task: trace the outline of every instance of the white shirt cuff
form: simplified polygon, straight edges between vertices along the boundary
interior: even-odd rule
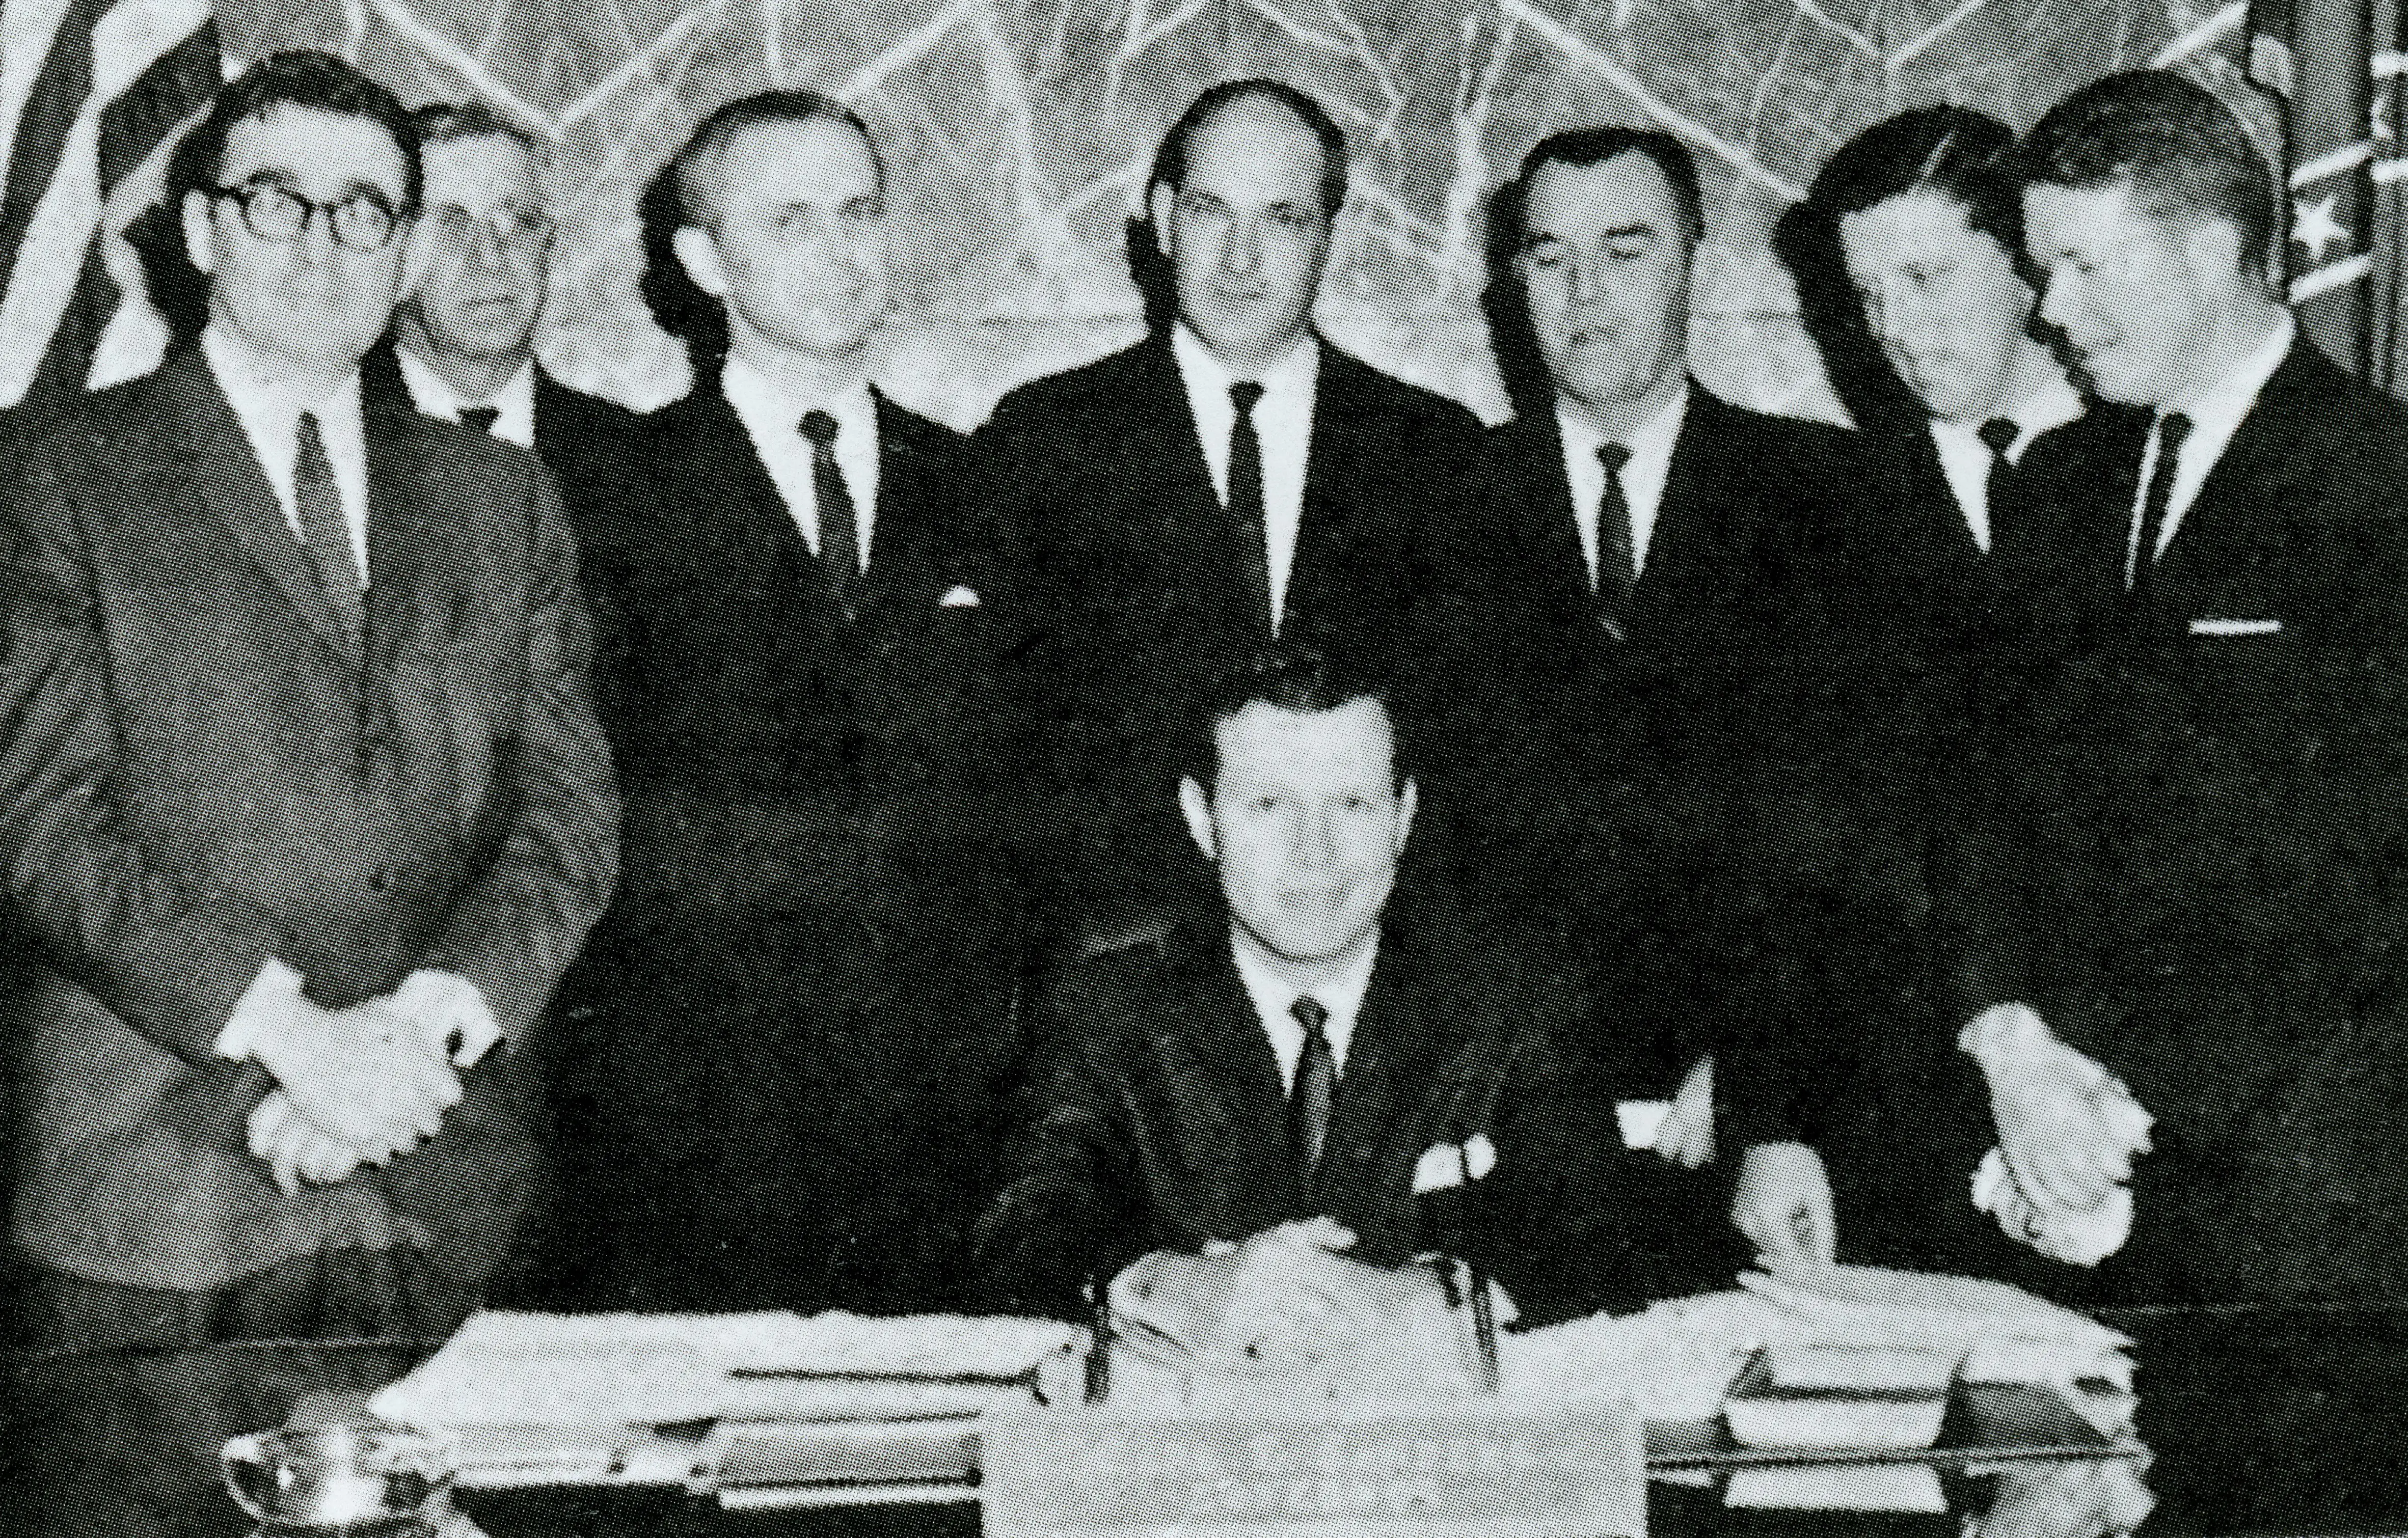
[[[299,998],[304,980],[301,975],[272,955],[265,961],[257,976],[236,1003],[226,1024],[216,1038],[213,1047],[216,1056],[232,1060],[256,1060],[262,1018],[271,1011],[288,1008]]]

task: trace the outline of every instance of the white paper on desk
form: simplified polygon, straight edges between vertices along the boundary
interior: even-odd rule
[[[940,1315],[873,1317],[835,1311],[805,1318],[792,1314],[734,1317],[718,1334],[715,1353],[729,1371],[748,1374],[1015,1382],[1031,1377],[1041,1363],[1074,1351],[1078,1331],[1058,1321],[1014,1317]]]
[[[709,1418],[715,1411],[721,1374],[693,1341],[630,1316],[599,1316],[580,1319],[487,1312],[475,1317],[429,1360],[374,1397],[370,1406],[381,1417],[422,1428],[497,1427],[590,1428],[652,1426]]]
[[[1982,1278],[1856,1266],[1778,1265],[1740,1277],[1742,1288],[1813,1324],[1817,1339],[1833,1342],[1854,1339],[1886,1345],[1924,1345],[1964,1351],[1979,1341],[1996,1339],[2048,1341],[2093,1351],[2117,1351],[2130,1346],[2130,1338],[2093,1319],[2007,1284]]]

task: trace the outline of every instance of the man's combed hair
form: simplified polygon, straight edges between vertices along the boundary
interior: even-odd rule
[[[179,341],[195,337],[207,323],[208,282],[185,250],[180,221],[184,198],[193,192],[213,192],[221,181],[226,145],[236,123],[264,117],[281,106],[367,119],[384,128],[401,152],[405,169],[404,206],[394,212],[406,218],[416,212],[423,192],[420,135],[410,114],[389,90],[340,58],[319,50],[292,50],[262,59],[220,91],[208,112],[179,143],[166,167],[163,200],[129,223],[128,237],[141,261],[150,298]]]
[[[1321,148],[1322,168],[1319,189],[1324,213],[1334,221],[1343,205],[1348,182],[1349,151],[1342,130],[1315,98],[1293,85],[1266,78],[1247,78],[1220,83],[1202,93],[1169,128],[1156,151],[1138,211],[1126,223],[1126,252],[1130,274],[1141,298],[1148,332],[1165,335],[1177,319],[1176,274],[1154,230],[1150,214],[1154,188],[1161,186],[1176,192],[1184,184],[1192,138],[1224,107],[1250,98],[1272,102],[1290,109],[1313,133]]]
[[[1550,410],[1554,390],[1527,311],[1527,295],[1517,260],[1526,240],[1528,192],[1539,171],[1551,163],[1583,168],[1601,164],[1626,153],[1636,153],[1655,163],[1670,185],[1686,238],[1694,243],[1702,234],[1702,199],[1694,159],[1679,138],[1658,130],[1613,126],[1570,130],[1545,137],[1526,155],[1515,176],[1498,188],[1489,202],[1485,234],[1485,281],[1481,301],[1500,377],[1516,415],[1527,418]]]
[[[2045,115],[2028,137],[2019,164],[2026,182],[2088,189],[2127,179],[2153,211],[2162,215],[2230,221],[2240,231],[2243,270],[2261,275],[2270,271],[2271,248],[2279,221],[2273,181],[2267,161],[2235,112],[2208,90],[2172,71],[2142,70],[2108,77],[2072,93]]]
[[[1795,279],[1804,326],[1817,346],[1835,393],[1859,428],[1922,431],[1924,407],[1896,374],[1869,328],[1861,299],[1849,277],[1840,235],[1842,219],[1902,195],[1928,191],[1957,205],[1972,230],[1994,240],[2021,271],[2026,267],[2019,178],[2013,133],[2004,123],[1966,107],[1944,106],[1909,111],[1872,126],[1842,147],[1824,164],[1803,200],[1785,212],[1776,224],[1772,243]]]
[[[1297,714],[1321,714],[1366,699],[1380,703],[1389,720],[1397,783],[1408,778],[1405,728],[1390,689],[1382,680],[1313,645],[1283,641],[1254,649],[1223,671],[1198,699],[1188,737],[1184,773],[1208,789],[1215,782],[1218,769],[1218,727],[1256,703]]]
[[[423,147],[496,136],[510,140],[539,159],[546,153],[546,144],[529,130],[501,116],[480,101],[462,103],[432,102],[414,108],[410,115]]]
[[[882,192],[886,178],[884,160],[864,119],[838,100],[817,92],[784,90],[758,93],[726,103],[702,121],[647,186],[638,205],[645,261],[638,290],[658,325],[685,345],[698,388],[718,376],[730,346],[725,306],[692,280],[675,251],[675,237],[682,227],[714,228],[717,213],[710,206],[710,178],[718,173],[728,146],[747,130],[767,123],[824,121],[843,125],[859,134],[870,153]]]

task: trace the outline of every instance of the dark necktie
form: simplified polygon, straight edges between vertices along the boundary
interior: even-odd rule
[[[478,433],[492,434],[500,415],[498,408],[491,406],[471,406],[461,408],[459,415],[461,421]]]
[[[2001,506],[2005,498],[2005,488],[2016,467],[2008,455],[2021,434],[2021,428],[2010,418],[1994,418],[1985,420],[1978,430],[1978,436],[1990,451],[1991,459],[1986,477],[1985,497],[1991,548],[1997,548],[2000,534]]]
[[[834,451],[839,425],[830,413],[815,409],[803,417],[799,431],[813,444],[813,486],[819,534],[819,553],[831,596],[848,618],[852,617],[859,561],[855,508]]]
[[[366,619],[359,568],[352,552],[337,485],[315,413],[303,412],[296,422],[294,500],[304,551],[328,600],[353,657],[361,655]]]
[[[1230,397],[1235,411],[1228,461],[1228,508],[1235,532],[1240,565],[1240,580],[1259,634],[1268,638],[1272,630],[1261,449],[1253,413],[1266,392],[1259,382],[1240,381],[1230,386]]]
[[[1598,456],[1605,475],[1598,509],[1596,538],[1598,567],[1595,588],[1608,628],[1619,635],[1638,577],[1631,514],[1621,475],[1632,455],[1628,446],[1611,440],[1598,446]]]
[[[2144,496],[2129,588],[2134,602],[2144,602],[2150,593],[2158,546],[2169,511],[2172,485],[2178,470],[2179,451],[2192,425],[2186,414],[2172,411],[2158,418],[2157,457]]]
[[[1289,1101],[1289,1134],[1299,1192],[1311,1194],[1326,1140],[1337,1079],[1334,1053],[1326,1032],[1327,1008],[1311,995],[1301,995],[1291,1004],[1291,1013],[1302,1026],[1305,1034]]]

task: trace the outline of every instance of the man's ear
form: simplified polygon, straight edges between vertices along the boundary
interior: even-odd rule
[[[179,210],[182,234],[188,258],[194,267],[204,275],[214,275],[214,237],[211,199],[202,192],[193,191],[185,195]]]
[[[1172,248],[1172,209],[1177,191],[1167,183],[1157,183],[1148,190],[1148,212],[1157,248],[1165,256],[1168,256]]]
[[[1192,840],[1208,861],[1217,861],[1217,847],[1208,792],[1193,776],[1182,777],[1179,795],[1182,813]]]
[[[2255,270],[2262,263],[2243,259],[2247,256],[2266,254],[2243,252],[2240,228],[2231,219],[2205,218],[2191,223],[2183,235],[2182,250],[2195,281],[2207,292],[2215,293],[2230,290],[2238,273]]]
[[[687,225],[678,229],[673,237],[673,249],[680,263],[693,281],[708,294],[724,300],[727,295],[728,282],[714,239],[709,232],[697,226]]]
[[[1396,852],[1400,855],[1409,837],[1417,805],[1417,785],[1409,777],[1401,788],[1395,840]]]

